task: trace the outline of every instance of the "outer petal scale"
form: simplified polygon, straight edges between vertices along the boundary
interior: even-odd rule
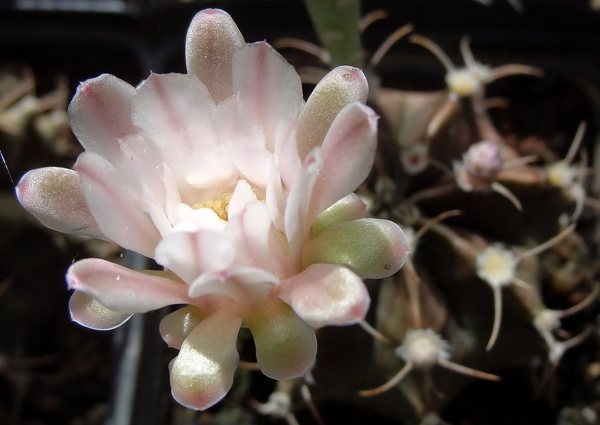
[[[306,242],[303,252],[303,266],[307,267],[312,264],[325,263],[330,263],[347,266],[362,277],[377,279],[392,275],[403,265],[408,253],[408,246],[402,230],[397,224],[390,221],[381,219],[364,218],[348,222],[344,222],[328,228],[321,232],[317,237]]]
[[[309,224],[320,213],[346,195],[354,191],[367,177],[371,169],[375,158],[377,126],[377,116],[369,107],[357,102],[344,107],[334,120],[326,136],[322,146],[323,160],[323,167],[313,190],[311,197],[310,213],[308,218]]]
[[[224,269],[230,266],[235,254],[235,246],[225,237],[216,232],[206,231],[177,231],[168,235],[158,244],[154,257],[157,263],[176,273],[182,279],[190,285],[200,274]]]
[[[76,290],[72,295],[69,302],[69,308],[72,320],[88,328],[96,330],[111,330],[120,326],[133,316],[129,313],[123,313],[109,309],[92,297],[80,291]]]
[[[16,194],[20,203],[27,211],[33,215],[45,226],[58,231],[72,233],[102,239],[106,238],[99,229],[85,201],[80,185],[80,178],[76,171],[57,167],[49,167],[30,171],[23,176],[16,187]]]
[[[308,324],[299,318],[291,308],[279,299],[275,299],[268,307],[249,318],[245,322],[252,332],[256,347],[257,360],[262,372],[269,377],[275,379],[290,379],[304,375],[314,362],[317,349],[317,342],[314,332]]]
[[[215,106],[205,86],[193,75],[183,74],[153,74],[138,87],[136,95],[133,100],[132,120],[134,124],[143,130],[146,134],[151,136],[159,145],[164,145],[168,139],[174,136],[182,129],[190,131],[209,125],[211,111]]]
[[[304,159],[313,148],[322,144],[331,124],[342,108],[351,103],[357,101],[362,103],[366,102],[368,91],[368,82],[360,69],[347,66],[340,66],[328,73],[315,88],[309,98],[301,116],[297,134],[298,150],[301,159]]]
[[[169,347],[180,349],[184,341],[199,323],[210,315],[194,306],[186,306],[166,315],[161,321],[159,329],[162,337]]]
[[[324,230],[337,224],[366,217],[366,204],[361,200],[359,196],[354,193],[350,193],[318,215],[311,227],[311,237],[316,237]]]
[[[123,183],[111,164],[101,157],[93,153],[85,153],[81,154],[74,167],[81,179],[81,185],[86,202],[98,226],[105,235],[123,247],[137,251],[149,257],[153,256],[155,248],[160,239],[160,234],[148,216],[141,209]]]
[[[272,274],[260,268],[246,267],[234,268],[203,274],[195,281],[190,285],[189,294],[190,297],[197,297],[209,294],[218,294],[225,295],[233,299],[236,303],[249,305],[261,302],[265,299],[275,285],[279,284],[279,279]]]
[[[266,147],[272,152],[274,147],[277,125],[281,119],[297,119],[300,115],[304,102],[302,95],[302,84],[296,71],[281,55],[265,42],[259,42],[241,47],[234,55],[233,68],[233,87],[235,92],[240,94],[242,100],[261,120],[266,138]]]
[[[154,310],[168,305],[188,303],[192,303],[187,294],[187,285],[165,278],[153,276],[138,272],[129,269],[101,259],[86,259],[74,263],[67,272],[66,278],[69,288],[78,290],[94,298],[105,307],[111,310],[123,313],[139,313]]]
[[[232,83],[233,56],[236,50],[245,44],[244,38],[230,15],[219,9],[207,9],[196,14],[189,27],[186,40],[186,61],[188,73],[194,75],[201,80],[207,88],[215,103],[219,103],[233,94]]]
[[[84,81],[79,85],[76,93],[68,108],[71,128],[83,147],[88,151],[95,152],[112,162],[118,160],[120,153],[118,140],[138,131],[131,122],[131,115],[132,99],[135,94],[135,88],[110,74],[103,74],[98,77]]]
[[[368,310],[370,299],[368,292],[361,278],[345,267],[329,264],[314,264],[299,274],[283,280],[280,286],[280,297],[289,304],[300,317],[313,327],[320,327],[330,325],[347,325],[356,323],[364,318]]]
[[[236,348],[237,335],[243,318],[232,309],[223,307],[199,323],[184,341],[179,354],[171,363],[170,372],[170,378],[173,397],[181,404],[191,409],[204,410],[210,407],[222,399],[232,386],[234,374],[239,358]]]

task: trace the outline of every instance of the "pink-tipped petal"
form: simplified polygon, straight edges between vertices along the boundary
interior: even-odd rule
[[[231,264],[235,251],[234,245],[225,237],[217,233],[209,231],[176,231],[166,236],[158,245],[154,257],[157,263],[176,273],[181,279],[190,284],[202,274],[226,268]]]
[[[322,146],[323,159],[324,163],[312,193],[309,218],[309,223],[317,215],[349,193],[354,191],[365,180],[372,168],[375,156],[377,137],[377,115],[368,107],[360,103],[356,102],[343,108],[334,120],[326,136]]]
[[[307,224],[308,209],[312,191],[322,166],[322,157],[320,147],[317,147],[308,155],[302,166],[299,177],[291,189],[289,194],[284,218],[285,234],[289,243],[289,251],[292,264],[296,267],[300,267],[302,252],[302,245],[308,229],[306,228]]]
[[[175,311],[165,316],[160,323],[159,330],[162,337],[169,347],[180,349],[184,341],[191,333],[200,322],[210,315],[194,306],[186,306]]]
[[[231,297],[235,302],[243,304],[252,304],[264,300],[275,285],[279,284],[279,279],[272,274],[262,269],[250,267],[240,267],[242,268],[223,270],[210,273],[205,273],[190,285],[189,296],[193,298],[209,294],[216,294],[225,295]]]
[[[230,309],[226,308],[221,308],[198,324],[183,343],[179,355],[172,361],[170,369],[170,377],[172,394],[176,401],[188,408],[198,410],[204,410],[214,405],[224,397],[232,386],[234,374],[239,358],[236,348],[237,335],[243,318]]]
[[[103,305],[92,297],[80,291],[75,291],[72,295],[69,302],[69,308],[72,320],[81,325],[96,330],[111,330],[120,326],[131,318],[132,314],[128,313],[124,313],[112,310]]]
[[[370,304],[369,294],[361,278],[347,268],[331,264],[313,264],[301,273],[284,280],[280,284],[281,291],[279,296],[290,305],[299,316],[313,327],[319,327],[331,325],[348,325],[356,323],[365,318]]]
[[[328,228],[315,238],[307,241],[303,251],[303,264],[305,268],[312,264],[325,263],[337,264],[348,267],[362,277],[377,279],[392,275],[403,265],[408,253],[408,246],[402,230],[397,224],[387,220],[367,218],[342,223]]]
[[[311,237],[316,237],[325,229],[344,222],[365,218],[366,214],[366,205],[356,193],[350,193],[322,212],[318,215],[312,224],[311,231]]]
[[[267,148],[272,151],[275,143],[275,134],[278,122],[282,119],[297,119],[304,104],[301,81],[295,69],[277,52],[267,42],[259,42],[241,47],[235,54],[233,64],[233,87],[235,92],[240,94],[241,99],[259,118],[262,123],[267,142]]]
[[[103,74],[98,77],[84,81],[78,86],[77,91],[68,108],[71,127],[78,140],[87,151],[95,152],[112,162],[118,159],[120,154],[118,140],[138,131],[131,122],[131,115],[132,99],[136,92],[134,87],[110,74]]]
[[[205,9],[197,14],[193,19],[187,32],[186,45],[186,61],[188,73],[196,76],[207,88],[215,103],[219,103],[233,94],[232,71],[233,57],[236,50],[245,44],[244,38],[230,15],[219,9]]]
[[[313,148],[322,144],[332,122],[339,112],[347,105],[353,102],[365,103],[368,93],[368,82],[360,69],[347,66],[340,66],[328,73],[315,88],[308,100],[301,117],[297,133],[298,149],[301,158],[304,159]]]
[[[82,153],[74,167],[79,174],[83,193],[87,204],[96,222],[104,235],[125,248],[133,250],[149,257],[153,257],[155,248],[160,239],[160,234],[147,214],[141,210],[135,199],[136,194],[130,193],[113,166],[103,158],[93,153]]]
[[[21,179],[16,187],[16,193],[19,201],[27,211],[33,215],[45,226],[54,230],[98,238],[105,239],[105,237],[99,229],[84,199],[81,189],[79,176],[76,171],[68,169],[52,167],[28,171]]]
[[[246,320],[246,324],[250,328],[255,342],[257,360],[262,372],[267,376],[273,379],[284,380],[303,376],[314,362],[317,349],[317,341],[313,330],[307,323],[300,319],[288,305],[279,299],[275,299],[268,307]]]
[[[136,95],[133,100],[132,121],[160,145],[164,145],[168,138],[173,137],[183,129],[192,131],[207,125],[209,121],[207,117],[211,111],[212,100],[205,86],[194,76],[186,74],[153,74],[138,87]]]
[[[84,259],[73,264],[67,272],[66,278],[69,288],[78,290],[94,298],[108,309],[123,313],[138,313],[150,311],[169,305],[186,303],[190,301],[187,295],[188,285],[168,279],[137,272],[107,261],[99,259]]]

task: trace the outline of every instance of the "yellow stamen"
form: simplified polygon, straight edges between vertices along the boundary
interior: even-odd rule
[[[211,200],[199,203],[194,204],[193,207],[195,209],[207,208],[213,210],[221,220],[227,221],[228,217],[228,208],[232,195],[231,193],[225,193],[218,199]]]

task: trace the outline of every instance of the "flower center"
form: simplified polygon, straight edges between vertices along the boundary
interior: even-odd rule
[[[227,222],[228,216],[228,207],[231,200],[232,194],[230,193],[224,193],[220,198],[199,203],[194,204],[192,207],[195,209],[208,208],[215,212],[220,219]]]

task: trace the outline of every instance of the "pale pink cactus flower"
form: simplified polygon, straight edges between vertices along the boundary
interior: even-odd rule
[[[365,218],[365,206],[353,192],[369,174],[375,155],[377,115],[364,104],[368,89],[364,74],[354,67],[339,67],[328,73],[305,104],[297,72],[266,42],[246,44],[234,21],[222,10],[208,9],[196,14],[188,31],[186,43],[187,74],[153,74],[136,88],[108,74],[81,83],[69,108],[72,129],[85,149],[73,169],[44,168],[28,172],[16,187],[20,203],[46,226],[56,230],[107,239],[152,258],[167,270],[163,272],[137,272],[97,258],[74,262],[67,274],[68,287],[75,289],[70,305],[73,320],[93,329],[112,329],[124,323],[131,315],[177,304],[189,304],[165,317],[159,330],[168,344],[181,350],[170,366],[172,394],[183,406],[203,410],[217,403],[230,389],[239,358],[235,345],[241,325],[250,328],[256,343],[258,365],[266,375],[278,380],[302,376],[314,362],[317,342],[312,327],[352,324],[364,319],[370,300],[362,278],[383,278],[401,268],[408,250],[401,228],[389,221]]]

